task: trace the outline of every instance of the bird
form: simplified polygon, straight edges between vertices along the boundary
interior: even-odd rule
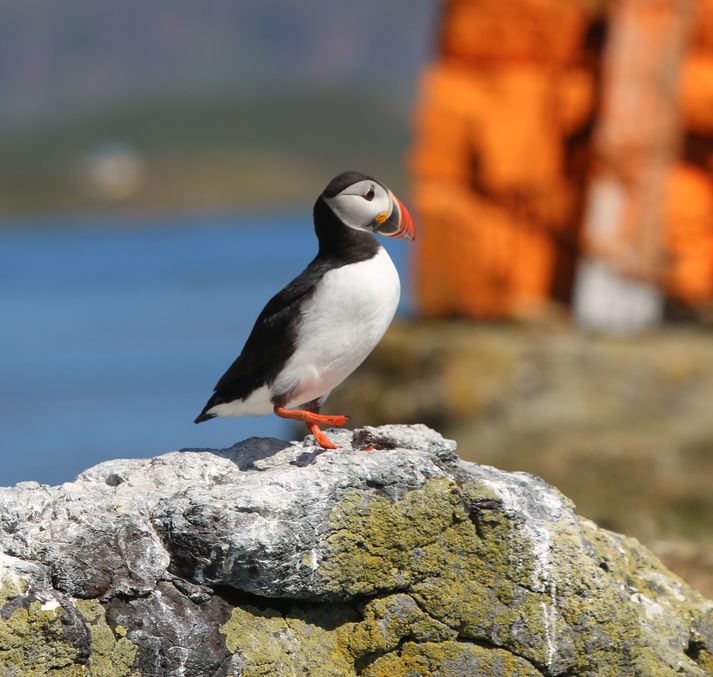
[[[211,396],[194,422],[199,423],[218,417],[275,414],[282,418],[303,422],[319,446],[325,449],[337,449],[319,426],[344,426],[349,416],[320,414],[321,407],[333,389],[343,382],[368,356],[383,336],[394,317],[400,298],[399,275],[389,255],[374,236],[415,240],[414,220],[405,205],[385,185],[361,172],[350,170],[339,174],[329,182],[314,204],[313,217],[318,246],[317,255],[300,274],[269,300],[257,318],[241,352],[217,383]]]

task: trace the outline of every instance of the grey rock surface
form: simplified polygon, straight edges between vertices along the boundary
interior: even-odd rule
[[[590,674],[594,675],[713,674],[713,606],[669,572],[638,542],[610,533],[577,516],[572,503],[537,477],[460,461],[452,443],[426,427],[417,425],[332,431],[330,435],[343,449],[321,453],[310,436],[301,443],[252,438],[225,450],[182,450],[146,460],[115,460],[90,468],[72,482],[53,487],[26,482],[0,492],[0,674],[183,675],[537,675]]]

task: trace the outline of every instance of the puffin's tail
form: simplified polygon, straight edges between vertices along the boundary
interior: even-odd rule
[[[207,413],[210,409],[219,404],[223,401],[217,394],[213,394],[199,415],[195,418],[194,423],[197,424],[211,419],[216,417],[216,414]]]
[[[207,414],[204,409],[194,420],[194,423],[197,424],[211,419],[216,417],[216,415],[214,414]]]

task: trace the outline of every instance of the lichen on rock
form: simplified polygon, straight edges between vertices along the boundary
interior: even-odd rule
[[[145,461],[110,461],[84,472],[76,481],[55,488],[25,483],[0,495],[0,637],[0,668],[15,669],[14,674],[119,675],[308,675],[320,676],[493,675],[707,675],[713,661],[713,606],[667,570],[637,541],[606,531],[577,515],[570,501],[537,477],[459,461],[453,444],[424,426],[388,426],[330,433],[344,447],[338,452],[320,452],[309,437],[298,443],[251,439],[225,450],[183,450]]]
[[[62,620],[63,614],[62,609],[43,609],[40,601],[35,601],[15,609],[6,617],[0,618],[0,669],[12,669],[17,673],[27,675],[33,674],[76,675],[82,674],[75,662],[79,654],[67,636]]]
[[[88,661],[89,670],[93,677],[125,677],[130,675],[137,677],[138,673],[132,674],[131,668],[135,661],[137,650],[136,646],[125,636],[126,632],[122,625],[112,629],[107,622],[105,609],[97,599],[93,600],[77,600],[76,604],[77,608],[87,624],[91,639],[91,651]]]

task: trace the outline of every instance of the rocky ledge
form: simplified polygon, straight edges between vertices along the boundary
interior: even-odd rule
[[[75,481],[54,487],[27,482],[0,491],[0,645],[0,675],[262,675],[467,676],[528,675],[713,675],[713,606],[671,573],[637,541],[602,529],[577,515],[571,501],[536,477],[464,462],[455,455],[455,444],[421,425],[330,432],[345,449],[319,454],[311,437],[299,443],[253,438],[225,450],[183,450],[147,460],[119,460],[103,463],[81,474]]]

